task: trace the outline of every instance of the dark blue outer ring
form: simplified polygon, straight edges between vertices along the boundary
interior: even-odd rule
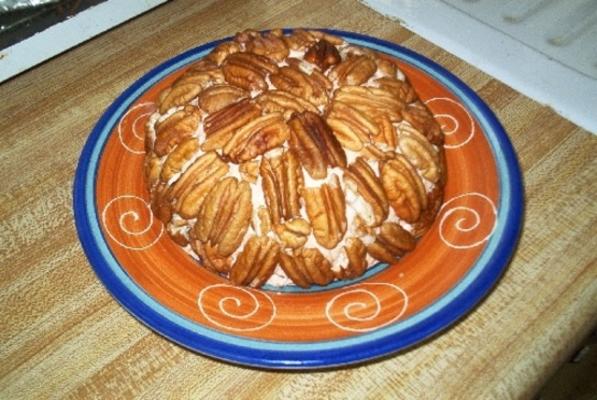
[[[200,52],[229,38],[223,39],[197,47],[168,60],[144,75],[118,97],[104,113],[91,133],[83,149],[76,172],[73,191],[73,203],[75,222],[81,244],[90,263],[101,281],[116,300],[130,313],[147,326],[171,340],[189,349],[214,358],[243,365],[277,369],[304,369],[325,368],[353,364],[391,355],[414,345],[446,329],[468,313],[486,296],[499,279],[515,249],[521,229],[523,210],[523,189],[520,171],[514,150],[502,126],[487,105],[465,84],[438,64],[408,49],[387,41],[356,33],[336,30],[325,30],[329,33],[392,48],[430,67],[436,73],[449,81],[474,103],[498,138],[499,146],[511,179],[507,182],[511,191],[511,212],[506,218],[507,224],[503,235],[505,239],[498,244],[486,267],[468,287],[446,307],[426,319],[395,334],[370,342],[326,350],[300,351],[257,350],[203,336],[171,322],[139,300],[108,267],[93,237],[85,209],[85,178],[89,171],[91,154],[101,132],[108,122],[109,118],[126,99],[154,75],[194,53]]]

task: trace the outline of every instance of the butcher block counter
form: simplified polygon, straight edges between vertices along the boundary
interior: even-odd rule
[[[448,399],[533,398],[552,373],[571,356],[597,323],[597,138],[563,118],[550,109],[530,99],[355,1],[269,1],[208,1],[174,0],[91,40],[0,85],[0,155],[1,159],[0,220],[0,398],[164,398],[329,399],[362,398]],[[246,28],[265,29],[276,27],[326,27],[361,33],[397,43],[430,58],[463,80],[487,103],[503,125],[516,151],[523,177],[525,207],[521,235],[512,260],[493,290],[474,310],[449,329],[413,347],[382,359],[347,367],[288,372],[238,366],[197,354],[169,341],[136,320],[109,294],[92,269],[78,238],[73,215],[73,185],[76,166],[87,137],[106,108],[137,79],[162,62],[197,45],[231,35]]]

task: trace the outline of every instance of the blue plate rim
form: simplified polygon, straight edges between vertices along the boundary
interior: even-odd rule
[[[319,29],[351,41],[389,53],[431,75],[462,101],[466,108],[482,127],[484,133],[490,144],[499,168],[500,198],[496,231],[486,245],[482,255],[465,279],[455,286],[438,303],[445,302],[434,312],[418,320],[412,316],[388,327],[354,338],[322,342],[296,343],[282,343],[244,338],[203,327],[180,316],[153,301],[136,286],[113,258],[105,240],[99,230],[99,222],[95,213],[95,178],[99,156],[115,121],[120,117],[119,110],[125,109],[138,98],[144,87],[149,87],[163,76],[187,64],[227,38],[204,44],[173,57],[145,74],[123,92],[106,110],[92,131],[82,151],[77,168],[73,188],[73,205],[76,229],[84,251],[97,276],[114,298],[130,313],[148,327],[182,346],[217,359],[248,366],[275,369],[303,369],[326,368],[349,365],[387,356],[410,347],[448,328],[471,311],[492,289],[504,271],[516,247],[522,224],[523,206],[523,193],[521,173],[513,147],[504,129],[488,106],[461,80],[435,62],[413,51],[388,41],[353,32],[328,29]]]

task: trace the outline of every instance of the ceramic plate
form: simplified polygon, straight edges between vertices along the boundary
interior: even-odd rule
[[[349,32],[329,31],[353,43],[380,51],[394,57],[446,133],[447,182],[444,203],[431,230],[420,241],[416,249],[395,265],[378,264],[357,281],[333,283],[332,287],[277,291],[268,288],[257,290],[230,286],[226,281],[202,268],[165,234],[163,225],[151,215],[143,179],[144,125],[155,106],[157,94],[184,71],[186,66],[204,56],[221,41],[209,43],[188,51],[160,65],[133,84],[106,111],[92,132],[82,152],[74,183],[74,211],[79,236],[90,263],[105,286],[124,308],[152,329],[185,347],[216,358],[246,365],[274,368],[320,368],[357,363],[395,353],[445,329],[472,309],[498,280],[514,249],[521,223],[522,197],[520,173],[512,147],[502,127],[490,110],[472,90],[445,69],[424,57],[393,43]]]

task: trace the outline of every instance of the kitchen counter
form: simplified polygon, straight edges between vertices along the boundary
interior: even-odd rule
[[[1,160],[0,219],[0,398],[273,398],[296,399],[341,398],[469,399],[492,398],[532,398],[554,370],[572,354],[597,323],[597,156],[597,138],[542,106],[355,1],[336,1],[334,7],[320,1],[206,1],[174,0],[0,85],[0,154]],[[81,248],[73,222],[72,189],[75,168],[83,146],[97,119],[119,94],[152,67],[189,48],[248,28],[263,29],[281,26],[329,27],[359,32],[401,44],[438,62],[475,90],[501,120],[515,148],[523,173],[526,205],[522,235],[510,265],[490,295],[465,318],[445,332],[413,348],[379,361],[352,367],[310,372],[274,372],[235,366],[193,353],[152,332],[130,315],[109,295],[94,273]]]

